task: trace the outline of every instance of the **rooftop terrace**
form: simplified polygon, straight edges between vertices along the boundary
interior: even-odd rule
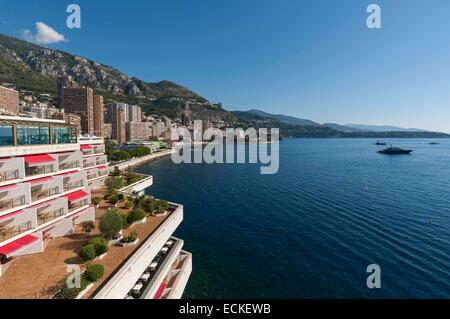
[[[83,263],[78,254],[81,247],[88,242],[90,237],[78,229],[73,235],[65,237],[51,239],[43,253],[27,256],[19,257],[15,259],[0,279],[0,299],[44,299],[51,298],[68,275],[67,266],[72,265],[79,265]],[[138,224],[129,229],[124,230],[124,235],[130,234],[134,230],[138,232],[140,240],[136,246],[121,247],[114,245],[109,247],[108,254],[102,259],[93,263],[102,264],[105,268],[105,274],[83,298],[91,298],[117,271],[140,247],[162,224],[173,212],[163,216],[148,216],[144,224]],[[104,214],[111,205],[104,200],[96,210],[96,228],[92,235],[98,234],[99,217]],[[92,197],[102,196],[103,192],[93,192]]]

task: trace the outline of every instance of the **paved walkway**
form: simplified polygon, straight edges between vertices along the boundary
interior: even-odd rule
[[[136,167],[141,166],[156,159],[167,156],[169,156],[175,151],[173,150],[167,150],[165,151],[164,151],[152,154],[142,157],[138,158],[125,162],[115,165],[111,165],[111,166],[112,171],[116,165],[119,169],[123,170]]]

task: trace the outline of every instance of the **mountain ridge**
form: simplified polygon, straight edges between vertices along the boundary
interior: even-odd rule
[[[141,80],[136,77],[129,77],[114,67],[99,63],[83,57],[65,52],[44,47],[0,33],[0,83],[10,83],[21,91],[39,94],[51,94],[55,99],[57,88],[57,77],[64,74],[71,75],[75,81],[93,88],[97,94],[103,95],[106,102],[111,101],[123,102],[140,105],[146,113],[155,113],[173,118],[180,118],[185,101],[189,102],[193,119],[198,119],[216,121],[224,121],[226,126],[233,127],[241,126],[246,127],[279,127],[285,137],[343,137],[354,136],[359,134],[363,137],[374,135],[348,129],[343,130],[344,126],[326,126],[306,119],[280,114],[273,114],[255,109],[246,112],[230,111],[223,109],[221,104],[213,104],[198,94],[174,82],[167,80],[152,83]],[[427,134],[414,134],[410,131],[402,132],[392,132],[391,136],[422,137]],[[448,137],[449,135],[432,134],[432,136]]]

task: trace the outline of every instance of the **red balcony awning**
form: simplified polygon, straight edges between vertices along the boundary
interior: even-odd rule
[[[34,243],[39,239],[34,236],[30,235],[27,235],[14,241],[1,247],[0,248],[0,254],[4,255],[8,258],[17,253],[25,249]]]
[[[167,284],[163,282],[158,289],[153,298],[154,299],[160,299],[164,291],[167,286]]]
[[[96,168],[100,169],[108,169],[109,167],[105,165],[103,165]]]
[[[42,154],[40,155],[36,155],[24,156],[24,159],[26,163],[30,166],[35,166],[55,163],[56,161],[54,158],[47,154]]]
[[[81,145],[80,148],[82,150],[86,150],[94,148],[90,145],[84,144],[86,145]]]
[[[19,210],[19,211],[14,212],[6,214],[7,215],[0,216],[0,223],[3,220],[7,219],[19,214],[23,213],[23,210]]]
[[[0,193],[8,191],[11,191],[17,189],[17,184],[10,184],[12,185],[8,185],[6,186],[0,187]]]
[[[89,194],[82,190],[81,190],[74,192],[64,196],[65,197],[72,203],[80,200],[85,198],[89,196]]]

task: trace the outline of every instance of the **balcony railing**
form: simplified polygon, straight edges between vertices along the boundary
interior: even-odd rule
[[[36,201],[39,200],[52,196],[59,194],[59,187],[56,187],[47,189],[42,189],[34,190],[32,189],[31,193],[32,201]]]
[[[32,225],[31,221],[27,222],[20,225],[8,227],[9,226],[4,227],[0,227],[0,240],[3,241],[12,238],[25,232],[32,229]]]
[[[65,163],[61,163],[59,166],[59,170],[65,170],[69,169],[76,168],[80,167],[80,163],[79,161],[75,161],[73,162]]]
[[[89,201],[86,197],[86,199],[73,203],[69,203],[69,211],[73,211],[89,204]]]
[[[102,160],[97,160],[96,163],[96,165],[103,165],[107,164],[107,161],[104,159],[100,159]]]
[[[99,176],[96,174],[88,174],[87,177],[88,180],[91,180],[96,178]]]
[[[2,182],[17,179],[19,178],[19,171],[17,170],[12,170],[8,171],[0,172],[0,182]]]
[[[63,185],[64,192],[66,192],[76,188],[82,187],[84,186],[84,182],[83,180],[79,180],[77,181],[65,183]]]
[[[99,178],[101,176],[105,176],[109,175],[109,170],[107,169],[105,170],[100,170],[99,169],[98,174]]]
[[[105,152],[105,148],[102,144],[102,146],[94,146],[93,151],[94,154],[101,154]]]
[[[3,211],[16,207],[21,206],[26,204],[26,200],[24,195],[22,195],[22,196],[10,199],[4,200],[0,200],[0,212]]]
[[[32,176],[37,175],[46,174],[54,172],[54,165],[52,164],[48,165],[44,165],[42,166],[30,167],[26,168],[26,176]]]
[[[94,153],[93,149],[84,149],[86,150],[82,150],[83,156],[93,155]]]
[[[83,168],[87,168],[91,167],[96,166],[96,162],[94,161],[84,161],[83,164]]]
[[[59,217],[64,215],[64,208],[61,208],[61,209],[51,212],[45,212],[47,211],[39,212],[37,216],[38,220],[38,224],[39,226],[51,221]]]

